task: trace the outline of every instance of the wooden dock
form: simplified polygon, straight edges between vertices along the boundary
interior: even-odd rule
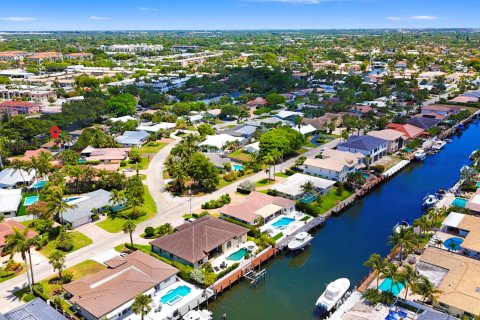
[[[305,221],[305,224],[298,229],[296,231],[277,241],[275,246],[278,250],[282,251],[283,250],[287,247],[289,241],[295,237],[295,235],[301,232],[307,232],[318,227],[323,225],[326,221],[326,217],[322,215],[309,220]]]

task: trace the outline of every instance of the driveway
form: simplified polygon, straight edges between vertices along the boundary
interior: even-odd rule
[[[110,236],[111,234],[103,229],[99,227],[95,224],[97,222],[91,222],[75,228],[75,231],[78,231],[82,233],[88,237],[91,238],[94,243],[98,241],[106,238]]]

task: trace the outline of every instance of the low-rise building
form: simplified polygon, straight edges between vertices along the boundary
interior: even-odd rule
[[[73,228],[86,224],[92,221],[92,216],[97,213],[101,212],[110,206],[111,193],[103,189],[99,189],[79,196],[75,196],[71,197],[66,200],[69,204],[75,205],[75,207],[67,210],[63,215],[63,223],[70,223]]]
[[[421,112],[422,116],[425,117],[432,117],[434,118],[439,115],[440,116],[444,117],[444,118],[449,116],[458,114],[462,109],[462,108],[457,106],[447,105],[432,104],[422,107]]]
[[[237,247],[247,241],[247,237],[248,229],[226,221],[216,218],[207,215],[190,223],[186,223],[176,228],[176,232],[172,234],[163,236],[152,241],[150,243],[154,252],[168,259],[176,261],[198,268],[202,266],[212,258],[225,252],[231,248]]]
[[[31,301],[5,313],[1,314],[0,312],[0,320],[66,320],[67,318],[61,314],[55,309],[47,304],[48,303],[38,297]]]
[[[387,153],[387,146],[388,142],[386,140],[366,135],[361,136],[354,136],[350,137],[347,141],[341,143],[336,147],[340,151],[345,151],[355,153],[362,153],[365,157],[365,161],[367,164],[371,164],[379,160],[384,157]]]
[[[0,61],[4,61],[8,62],[15,61],[22,61],[24,57],[25,57],[27,53],[23,51],[13,50],[9,50],[11,51],[6,51],[0,52]]]
[[[463,239],[463,241],[458,248],[458,253],[475,258],[480,260],[480,218],[476,216],[463,214],[455,212],[451,212],[443,222],[440,231],[451,234],[453,234]],[[447,249],[453,249],[452,247]]]
[[[277,190],[279,195],[279,196],[294,200],[301,199],[305,194],[303,187],[307,181],[312,182],[315,190],[313,195],[323,195],[329,192],[333,187],[336,181],[329,180],[300,173],[295,173],[294,175],[290,176],[284,180],[280,183],[273,186],[272,189]]]
[[[387,124],[387,128],[389,128],[400,132],[404,134],[404,136],[408,139],[414,139],[418,138],[423,134],[425,133],[423,129],[414,126],[409,124],[405,124],[389,123],[391,124]]]
[[[116,137],[115,140],[117,142],[125,147],[135,147],[140,148],[147,140],[149,136],[149,133],[145,131],[141,130],[139,131],[125,131],[122,136]]]
[[[96,148],[89,146],[81,151],[81,155],[88,161],[99,161],[104,164],[107,164],[113,162],[119,162],[127,159],[131,148]]]
[[[424,130],[427,130],[432,128],[437,125],[442,121],[437,119],[425,117],[415,117],[407,120],[407,124],[409,124],[416,127],[421,128]]]
[[[22,115],[27,115],[36,114],[40,112],[42,107],[38,104],[30,102],[24,101],[5,101],[0,103],[0,113],[6,113],[11,116]]]
[[[215,153],[221,153],[228,143],[236,141],[241,145],[248,140],[242,137],[235,137],[229,134],[222,133],[224,134],[211,135],[207,135],[205,140],[198,144],[200,150]]]
[[[107,319],[121,319],[133,314],[131,307],[136,296],[143,295],[154,297],[157,292],[175,284],[177,280],[177,274],[179,270],[141,251],[135,251],[123,257],[116,257],[105,262],[108,268],[97,273],[86,276],[63,286],[66,291],[70,302],[79,313],[83,317],[88,320]]]
[[[329,130],[328,126],[332,122],[335,128],[341,125],[343,121],[343,114],[341,114],[325,113],[323,116],[315,118],[303,118],[302,121],[303,124],[311,125],[316,128],[316,129],[321,131],[325,131]]]
[[[404,147],[405,142],[404,133],[401,132],[396,130],[390,129],[385,129],[383,130],[375,131],[371,131],[367,133],[367,135],[385,140],[387,141],[387,152],[389,153],[393,153]]]
[[[0,189],[0,216],[7,217],[11,217],[15,216],[21,203],[22,197],[21,189]]]
[[[6,168],[0,172],[0,188],[12,188],[18,185],[29,185],[35,178],[36,174],[35,170],[26,171],[22,169],[20,170],[16,170],[12,168]]]
[[[345,181],[349,173],[355,172],[365,167],[364,161],[365,157],[364,154],[348,152],[326,148],[321,153],[322,158],[307,158],[303,165],[304,172],[310,175],[321,177],[332,180],[339,181]]]
[[[273,219],[281,214],[287,214],[293,212],[295,207],[295,202],[291,200],[280,197],[277,197],[257,192],[251,192],[242,203],[236,205],[228,204],[220,209],[221,217],[232,219],[248,225],[256,225],[262,222],[265,223]]]
[[[5,220],[7,221],[0,222],[0,252],[3,247],[4,247],[6,242],[6,238],[10,235],[14,233],[15,229],[17,229],[21,231],[25,230],[25,226],[19,222],[18,222],[14,220]],[[30,228],[27,234],[27,239],[32,239],[37,236],[37,232],[36,232]],[[1,320],[1,316],[0,319]]]
[[[57,52],[40,52],[27,56],[27,60],[37,63],[40,63],[44,61],[58,61],[62,60],[62,54]]]

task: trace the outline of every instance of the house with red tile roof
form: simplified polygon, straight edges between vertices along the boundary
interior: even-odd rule
[[[256,99],[248,101],[247,104],[247,105],[249,108],[260,107],[264,106],[268,104],[267,100],[261,97],[257,97]]]
[[[0,52],[0,61],[4,61],[8,62],[13,61],[21,61],[25,57],[27,53],[23,51],[13,50],[9,50],[11,51],[6,51]]]
[[[458,106],[444,105],[436,104],[432,104],[427,106],[422,107],[421,114],[421,115],[425,117],[429,117],[438,118],[438,116],[445,118],[454,115],[458,114],[462,109],[462,108]]]
[[[41,63],[41,62],[46,60],[49,61],[57,61],[62,60],[62,54],[57,52],[41,52],[28,56],[27,59],[29,60],[36,63]]]
[[[405,137],[409,139],[414,139],[418,138],[424,134],[427,134],[423,129],[409,124],[405,124],[389,123],[391,124],[387,124],[387,128],[389,128],[404,133]]]
[[[4,246],[6,242],[6,238],[10,235],[13,234],[15,229],[22,231],[26,228],[24,225],[16,221],[12,220],[7,220],[0,223],[0,251]],[[38,235],[35,231],[30,229],[28,232],[27,237],[29,239],[33,238]]]

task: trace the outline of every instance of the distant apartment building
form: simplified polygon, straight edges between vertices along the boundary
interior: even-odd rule
[[[129,53],[145,52],[148,51],[159,52],[163,50],[164,49],[163,45],[158,45],[136,44],[130,44],[128,45],[101,45],[100,49],[107,52]]]
[[[5,101],[0,103],[0,113],[6,113],[10,115],[11,116],[15,116],[20,114],[27,115],[35,114],[40,112],[42,107],[38,104],[33,103],[24,101]]]
[[[6,86],[0,86],[0,99],[6,100],[21,99],[27,99],[35,103],[42,104],[46,104],[50,98],[56,99],[57,97],[55,91],[49,90],[45,90],[28,87],[28,88],[23,87],[21,88],[10,88]]]
[[[26,59],[32,62],[36,63],[40,63],[44,61],[58,61],[62,60],[63,57],[61,53],[55,52],[40,52],[29,56]]]
[[[93,57],[93,54],[86,52],[77,52],[79,53],[74,53],[66,54],[64,55],[64,59],[81,60],[89,59]]]
[[[22,61],[26,54],[26,52],[22,51],[10,50],[12,51],[6,51],[0,52],[0,61],[10,62],[15,61]]]

